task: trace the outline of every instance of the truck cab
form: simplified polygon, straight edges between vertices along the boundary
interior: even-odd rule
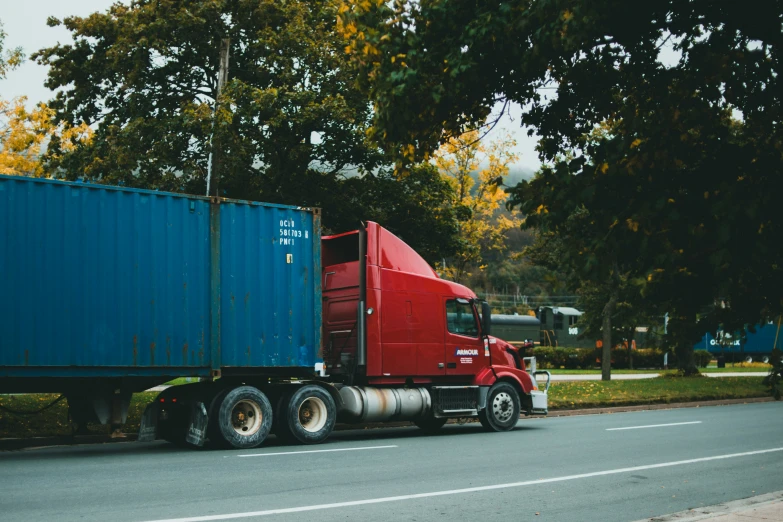
[[[469,288],[441,278],[409,245],[376,223],[369,222],[361,230],[322,238],[323,357],[325,373],[351,387],[416,389],[426,391],[434,420],[477,415],[484,424],[497,431],[514,427],[520,411],[529,414],[546,414],[546,389],[539,390],[534,375],[528,372],[524,360],[514,346],[490,335],[490,309]],[[494,404],[500,417],[492,417]]]

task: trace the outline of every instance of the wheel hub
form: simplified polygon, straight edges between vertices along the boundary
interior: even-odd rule
[[[496,419],[501,422],[505,422],[509,420],[513,414],[513,399],[507,392],[500,392],[494,397],[492,405],[493,413]]]
[[[309,397],[302,402],[298,409],[298,417],[301,427],[305,430],[311,433],[316,433],[322,429],[326,425],[328,414],[327,407],[323,400],[317,397]]]
[[[239,435],[246,436],[250,436],[256,433],[262,425],[263,417],[260,406],[253,401],[247,400],[243,400],[238,402],[232,411],[232,424],[233,428]]]

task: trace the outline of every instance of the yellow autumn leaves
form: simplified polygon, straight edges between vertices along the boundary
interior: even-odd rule
[[[500,185],[509,172],[509,166],[518,159],[511,151],[515,144],[513,140],[507,139],[485,144],[479,140],[479,132],[474,130],[450,140],[440,148],[434,160],[443,179],[452,187],[452,207],[464,211],[467,215],[459,218],[459,238],[464,246],[451,262],[442,271],[448,279],[462,281],[471,275],[470,271],[474,268],[483,269],[483,254],[489,251],[504,250],[507,231],[520,226],[521,221],[516,212],[502,213],[507,195]]]
[[[85,122],[75,127],[61,123],[57,125],[54,121],[54,111],[43,103],[31,109],[26,108],[26,97],[20,97],[9,101],[0,99],[0,174],[39,177],[46,177],[42,157],[47,145],[53,137],[58,136],[61,152],[69,152],[80,144],[87,144],[92,138],[93,131]]]

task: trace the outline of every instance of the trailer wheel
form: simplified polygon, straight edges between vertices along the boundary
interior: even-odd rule
[[[506,382],[497,382],[490,388],[486,407],[478,413],[478,418],[485,430],[498,432],[511,430],[518,423],[520,412],[520,401],[518,392],[512,385]]]
[[[439,431],[447,422],[448,418],[439,418],[435,417],[431,415],[421,418],[417,419],[413,421],[416,426],[428,434],[433,434]]]
[[[331,395],[321,387],[316,385],[305,385],[283,396],[281,401],[276,433],[283,441],[304,444],[315,444],[320,443],[327,439],[333,430],[336,420],[336,405]]]
[[[220,444],[237,449],[247,449],[256,447],[263,443],[270,431],[272,422],[272,407],[267,397],[259,390],[251,386],[240,386],[217,395],[213,405],[216,411],[215,423],[212,431]]]
[[[762,358],[762,362],[766,364],[769,364],[770,360],[769,356],[763,356]]]

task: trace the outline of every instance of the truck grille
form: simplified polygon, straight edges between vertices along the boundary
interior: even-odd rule
[[[462,412],[475,412],[477,409],[478,387],[436,387],[432,389],[435,400],[435,408],[439,413],[444,414]]]

